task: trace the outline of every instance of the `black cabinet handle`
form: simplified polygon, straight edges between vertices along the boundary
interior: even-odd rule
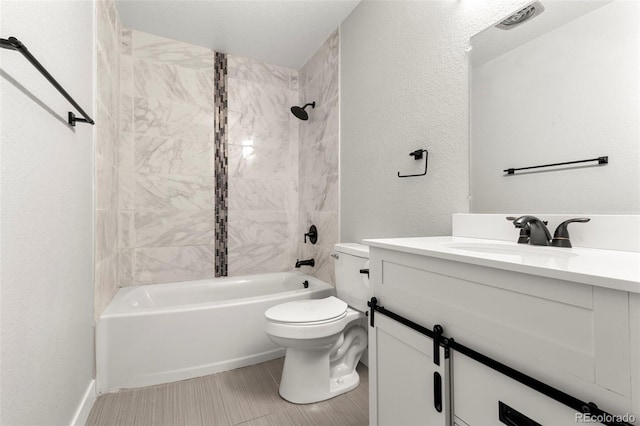
[[[369,276],[369,270],[368,268],[366,269],[361,269],[359,270],[360,274],[366,274],[368,278]]]
[[[442,380],[441,376],[438,372],[434,372],[434,378],[433,376],[434,386],[434,407],[437,412],[442,412]]]
[[[528,417],[514,409],[505,404],[501,401],[499,401],[499,418],[500,422],[509,426],[541,426],[540,424]]]

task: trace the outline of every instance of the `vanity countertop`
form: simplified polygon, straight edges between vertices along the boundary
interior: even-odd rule
[[[374,247],[488,267],[570,281],[635,293],[640,293],[640,253],[634,252],[581,248],[564,248],[533,246],[498,240],[446,236],[448,237],[432,237],[365,239],[362,243]]]

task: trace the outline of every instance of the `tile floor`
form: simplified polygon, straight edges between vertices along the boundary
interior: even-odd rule
[[[335,398],[314,404],[296,405],[283,400],[278,393],[278,389],[284,357],[268,362],[199,378],[168,384],[101,395],[94,405],[86,426],[127,425],[170,426],[227,425],[266,426],[312,425],[325,426],[368,425],[368,368],[362,364],[358,366],[361,382],[360,386],[354,390]]]

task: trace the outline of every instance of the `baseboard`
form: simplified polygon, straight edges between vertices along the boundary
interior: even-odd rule
[[[91,380],[83,396],[70,424],[70,426],[84,426],[88,419],[91,410],[97,398],[96,393],[96,389],[95,380]]]

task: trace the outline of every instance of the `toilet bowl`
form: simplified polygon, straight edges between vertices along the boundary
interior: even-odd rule
[[[290,302],[274,306],[265,312],[266,323],[265,330],[270,339],[278,345],[286,348],[285,361],[279,389],[280,395],[288,401],[301,404],[317,402],[331,398],[356,388],[359,384],[359,376],[355,368],[367,346],[367,330],[359,324],[364,315],[369,286],[368,280],[361,276],[359,270],[363,268],[368,260],[368,247],[354,244],[344,245],[339,244],[334,247],[338,256],[336,263],[336,286],[338,297],[333,296],[322,299],[303,300]],[[349,305],[344,299],[351,301]]]

